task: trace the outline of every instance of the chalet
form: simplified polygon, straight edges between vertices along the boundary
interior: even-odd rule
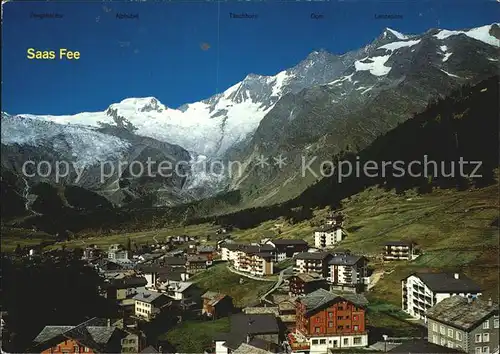
[[[478,353],[493,353],[498,352],[499,346],[499,308],[498,304],[494,304],[491,299],[486,302],[480,299],[466,298],[456,295],[445,299],[426,311],[428,320],[427,326],[429,342],[450,348],[458,349],[464,352],[473,354]]]
[[[197,254],[201,256],[206,256],[207,258],[207,264],[208,266],[212,265],[213,260],[214,256],[215,249],[211,246],[198,246],[197,249]]]
[[[290,296],[297,296],[306,295],[315,291],[321,288],[327,290],[330,288],[325,278],[320,275],[316,273],[300,273],[289,278],[289,290]]]
[[[247,343],[247,344],[253,340],[260,340],[279,345],[282,338],[277,319],[274,315],[268,314],[255,314],[249,315],[239,313],[241,314],[234,314],[230,316],[230,324],[231,328],[229,333],[221,333],[214,338],[215,344],[215,354],[227,354],[233,352],[243,343]]]
[[[413,273],[402,280],[402,309],[411,316],[426,321],[426,311],[443,300],[454,295],[459,295],[465,297],[476,297],[481,295],[481,288],[473,281],[464,275],[457,273]]]
[[[144,288],[147,284],[146,278],[137,276],[132,276],[119,279],[110,279],[104,282],[101,288],[104,292],[104,297],[112,300],[121,301],[137,294],[140,288]]]
[[[169,305],[170,299],[162,293],[153,291],[145,291],[134,296],[135,304],[135,317],[148,321],[153,320],[157,316]]]
[[[41,332],[36,337],[33,342],[33,346],[29,350],[29,352],[36,352],[45,354],[60,353],[117,353],[122,352],[122,339],[126,337],[127,333],[120,329],[114,326],[108,326],[106,319],[93,318],[76,326],[45,326]]]
[[[316,273],[320,275],[325,278],[329,277],[328,276],[329,270],[328,262],[333,258],[333,255],[327,252],[302,252],[295,256],[295,260],[294,273]]]
[[[227,295],[220,293],[209,291],[202,295],[203,305],[202,314],[214,319],[227,316],[232,313],[233,309],[233,305],[232,298]]]
[[[395,260],[410,260],[414,259],[414,253],[415,243],[408,241],[389,241],[384,244],[384,260],[388,261]]]
[[[314,233],[315,247],[322,249],[324,248],[328,248],[332,247],[340,242],[345,239],[346,235],[345,231],[339,226],[335,225],[336,226],[328,226],[317,229]]]
[[[279,262],[284,260],[288,258],[292,258],[296,254],[301,252],[305,252],[308,250],[309,246],[307,242],[303,240],[289,239],[277,239],[273,240],[269,240],[264,243],[270,245],[275,248],[276,254],[275,261]]]
[[[334,255],[328,262],[329,270],[327,279],[331,284],[333,290],[345,290],[349,289],[362,291],[364,288],[364,284],[367,283],[367,265],[368,261],[365,257],[361,256],[345,254]]]
[[[290,335],[290,339],[292,350],[305,350],[318,353],[326,353],[330,349],[360,348],[368,345],[368,336],[365,324],[365,309],[368,302],[363,295],[351,293],[335,294],[323,289],[318,290],[296,300],[296,332]]]
[[[172,268],[181,267],[185,267],[187,263],[187,262],[186,258],[182,257],[179,257],[171,256],[169,257],[165,257],[161,259],[161,264],[165,265],[163,266],[168,266]]]
[[[191,255],[191,254],[187,256],[187,258],[186,267],[189,274],[195,274],[199,272],[203,271],[207,269],[208,265],[207,266],[208,259],[206,256],[202,255],[195,255],[197,254]]]

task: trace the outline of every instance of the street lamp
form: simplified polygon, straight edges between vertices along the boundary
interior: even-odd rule
[[[384,352],[387,352],[387,343],[388,335],[385,334],[383,335],[382,336],[384,340]]]

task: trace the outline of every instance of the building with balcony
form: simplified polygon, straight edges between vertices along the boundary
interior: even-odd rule
[[[337,254],[330,259],[328,263],[329,268],[327,280],[332,286],[332,290],[345,290],[362,291],[367,280],[367,265],[368,261],[365,257],[356,255],[346,254]]]
[[[415,243],[408,241],[389,241],[384,244],[384,260],[388,261],[395,260],[411,260],[415,258]]]
[[[453,296],[443,300],[431,308],[427,311],[428,325],[428,338],[429,342],[450,348],[457,349],[470,354],[489,353],[493,353],[499,349],[499,308],[498,304],[494,304],[491,299],[487,301],[459,296]]]
[[[329,268],[328,262],[333,258],[333,255],[327,252],[300,252],[295,258],[294,273],[314,273],[318,274],[324,278],[328,278]]]
[[[315,247],[321,249],[326,248],[330,248],[342,241],[347,236],[344,230],[338,225],[332,225],[330,226],[326,226],[315,230],[314,236],[315,242]]]
[[[301,273],[294,275],[289,278],[289,296],[299,296],[306,295],[315,291],[321,288],[327,290],[329,289],[329,285],[326,279],[320,275],[316,273]]]
[[[265,243],[275,248],[276,252],[276,256],[275,261],[279,262],[284,260],[288,258],[292,258],[296,254],[301,252],[305,252],[310,248],[307,242],[303,240],[291,239],[275,239],[273,240],[269,240]]]
[[[262,276],[274,274],[274,263],[276,256],[275,248],[271,245],[253,245],[227,244],[222,250],[222,255],[223,259],[228,260],[232,267],[236,270],[243,272],[247,272],[253,275],[257,275]]]
[[[293,351],[300,351],[305,350],[314,353],[327,353],[331,350],[335,350],[364,347],[368,345],[368,334],[365,325],[365,309],[368,303],[363,295],[352,293],[336,294],[323,289],[319,289],[296,300],[296,330],[291,346]]]
[[[462,274],[456,273],[413,273],[402,280],[402,310],[415,318],[427,321],[426,315],[426,311],[440,302],[445,299],[455,295],[459,295],[465,297],[476,297],[481,295],[481,289],[474,281]]]
[[[109,325],[106,319],[93,318],[76,326],[66,326],[62,325],[46,326],[42,330],[33,341],[33,346],[26,352],[47,354],[58,353],[116,353],[123,352],[122,340],[127,337],[127,333],[121,329],[114,326]]]
[[[186,268],[189,274],[195,274],[203,271],[207,269],[208,267],[208,257],[204,255],[190,254],[188,256],[187,254]]]

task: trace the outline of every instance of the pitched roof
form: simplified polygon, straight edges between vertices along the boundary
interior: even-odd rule
[[[112,336],[116,333],[120,333],[123,337],[126,336],[125,332],[113,326],[107,326],[106,320],[97,318],[93,318],[76,326],[46,326],[37,336],[34,340],[37,348],[43,347],[45,343],[50,342],[49,343],[59,337],[60,339],[67,338],[75,340],[81,344],[93,349],[95,351],[102,352],[106,350]]]
[[[202,299],[206,299],[209,301],[209,305],[212,306],[214,306],[220,301],[228,295],[224,295],[226,294],[211,291],[207,291],[206,293],[202,295]]]
[[[435,292],[456,293],[468,292],[473,293],[477,293],[481,292],[480,287],[474,281],[462,274],[456,273],[413,273],[407,277],[414,275],[421,279],[431,290]],[[455,274],[458,274],[458,279],[456,279]]]
[[[142,287],[146,285],[147,284],[147,280],[143,277],[137,277],[133,276],[135,277],[127,277],[119,279],[111,279],[102,286],[105,288],[113,288],[122,289],[131,288]]]
[[[296,277],[307,283],[307,282],[324,281],[326,280],[320,275],[316,273],[312,272],[310,273],[301,273],[294,275]]]
[[[137,300],[143,302],[154,304],[154,305],[161,304],[168,301],[168,299],[166,296],[159,292],[153,291],[147,291],[136,294],[132,299]]]
[[[279,333],[279,329],[277,320],[275,316],[270,314],[235,314],[230,317],[231,327],[231,333],[238,333],[246,335],[249,334],[258,334]]]
[[[207,262],[208,258],[206,255],[188,255],[187,257],[187,261],[191,263],[202,263]]]
[[[332,256],[330,253],[326,252],[302,252],[298,254],[297,254],[295,258],[298,259],[303,259],[305,260],[310,259],[319,260],[323,260],[329,257],[333,257]]]
[[[388,351],[389,352],[404,354],[430,353],[437,354],[441,354],[462,353],[461,351],[431,343],[423,339],[419,339],[415,340],[406,341],[402,344]]]
[[[338,300],[345,300],[362,307],[366,306],[368,303],[367,299],[361,294],[349,293],[336,293],[330,292],[321,288],[311,293],[301,297],[297,300],[301,302],[306,306],[306,313],[307,315],[311,314],[325,306]]]
[[[470,299],[456,295],[449,298],[444,299],[431,308],[427,310],[427,317],[454,327],[467,331],[472,330],[482,323],[485,319],[490,317],[495,314],[498,314],[499,308],[498,304],[490,304],[486,301],[483,301],[479,299]]]
[[[198,246],[197,249],[198,252],[201,253],[207,253],[214,252],[214,247],[210,246]]]
[[[389,241],[384,243],[385,246],[409,246],[414,245],[414,243],[410,241]]]
[[[337,255],[332,258],[328,263],[330,265],[354,265],[364,258],[363,256],[355,255],[343,254],[341,255]]]
[[[185,265],[186,263],[186,259],[179,257],[166,257],[161,260],[167,265]]]
[[[150,354],[159,353],[159,351],[154,348],[154,347],[150,345],[150,346],[147,347],[143,349],[140,353],[146,353]]]
[[[308,244],[305,240],[299,239],[273,239],[269,241],[276,245],[276,246],[281,245],[308,245]]]

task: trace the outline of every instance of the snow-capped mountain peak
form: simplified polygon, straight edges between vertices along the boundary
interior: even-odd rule
[[[386,37],[391,35],[395,37],[397,38],[395,39],[404,40],[409,39],[409,36],[403,34],[397,31],[390,28],[385,28],[384,32],[383,33],[383,37],[386,38]]]

